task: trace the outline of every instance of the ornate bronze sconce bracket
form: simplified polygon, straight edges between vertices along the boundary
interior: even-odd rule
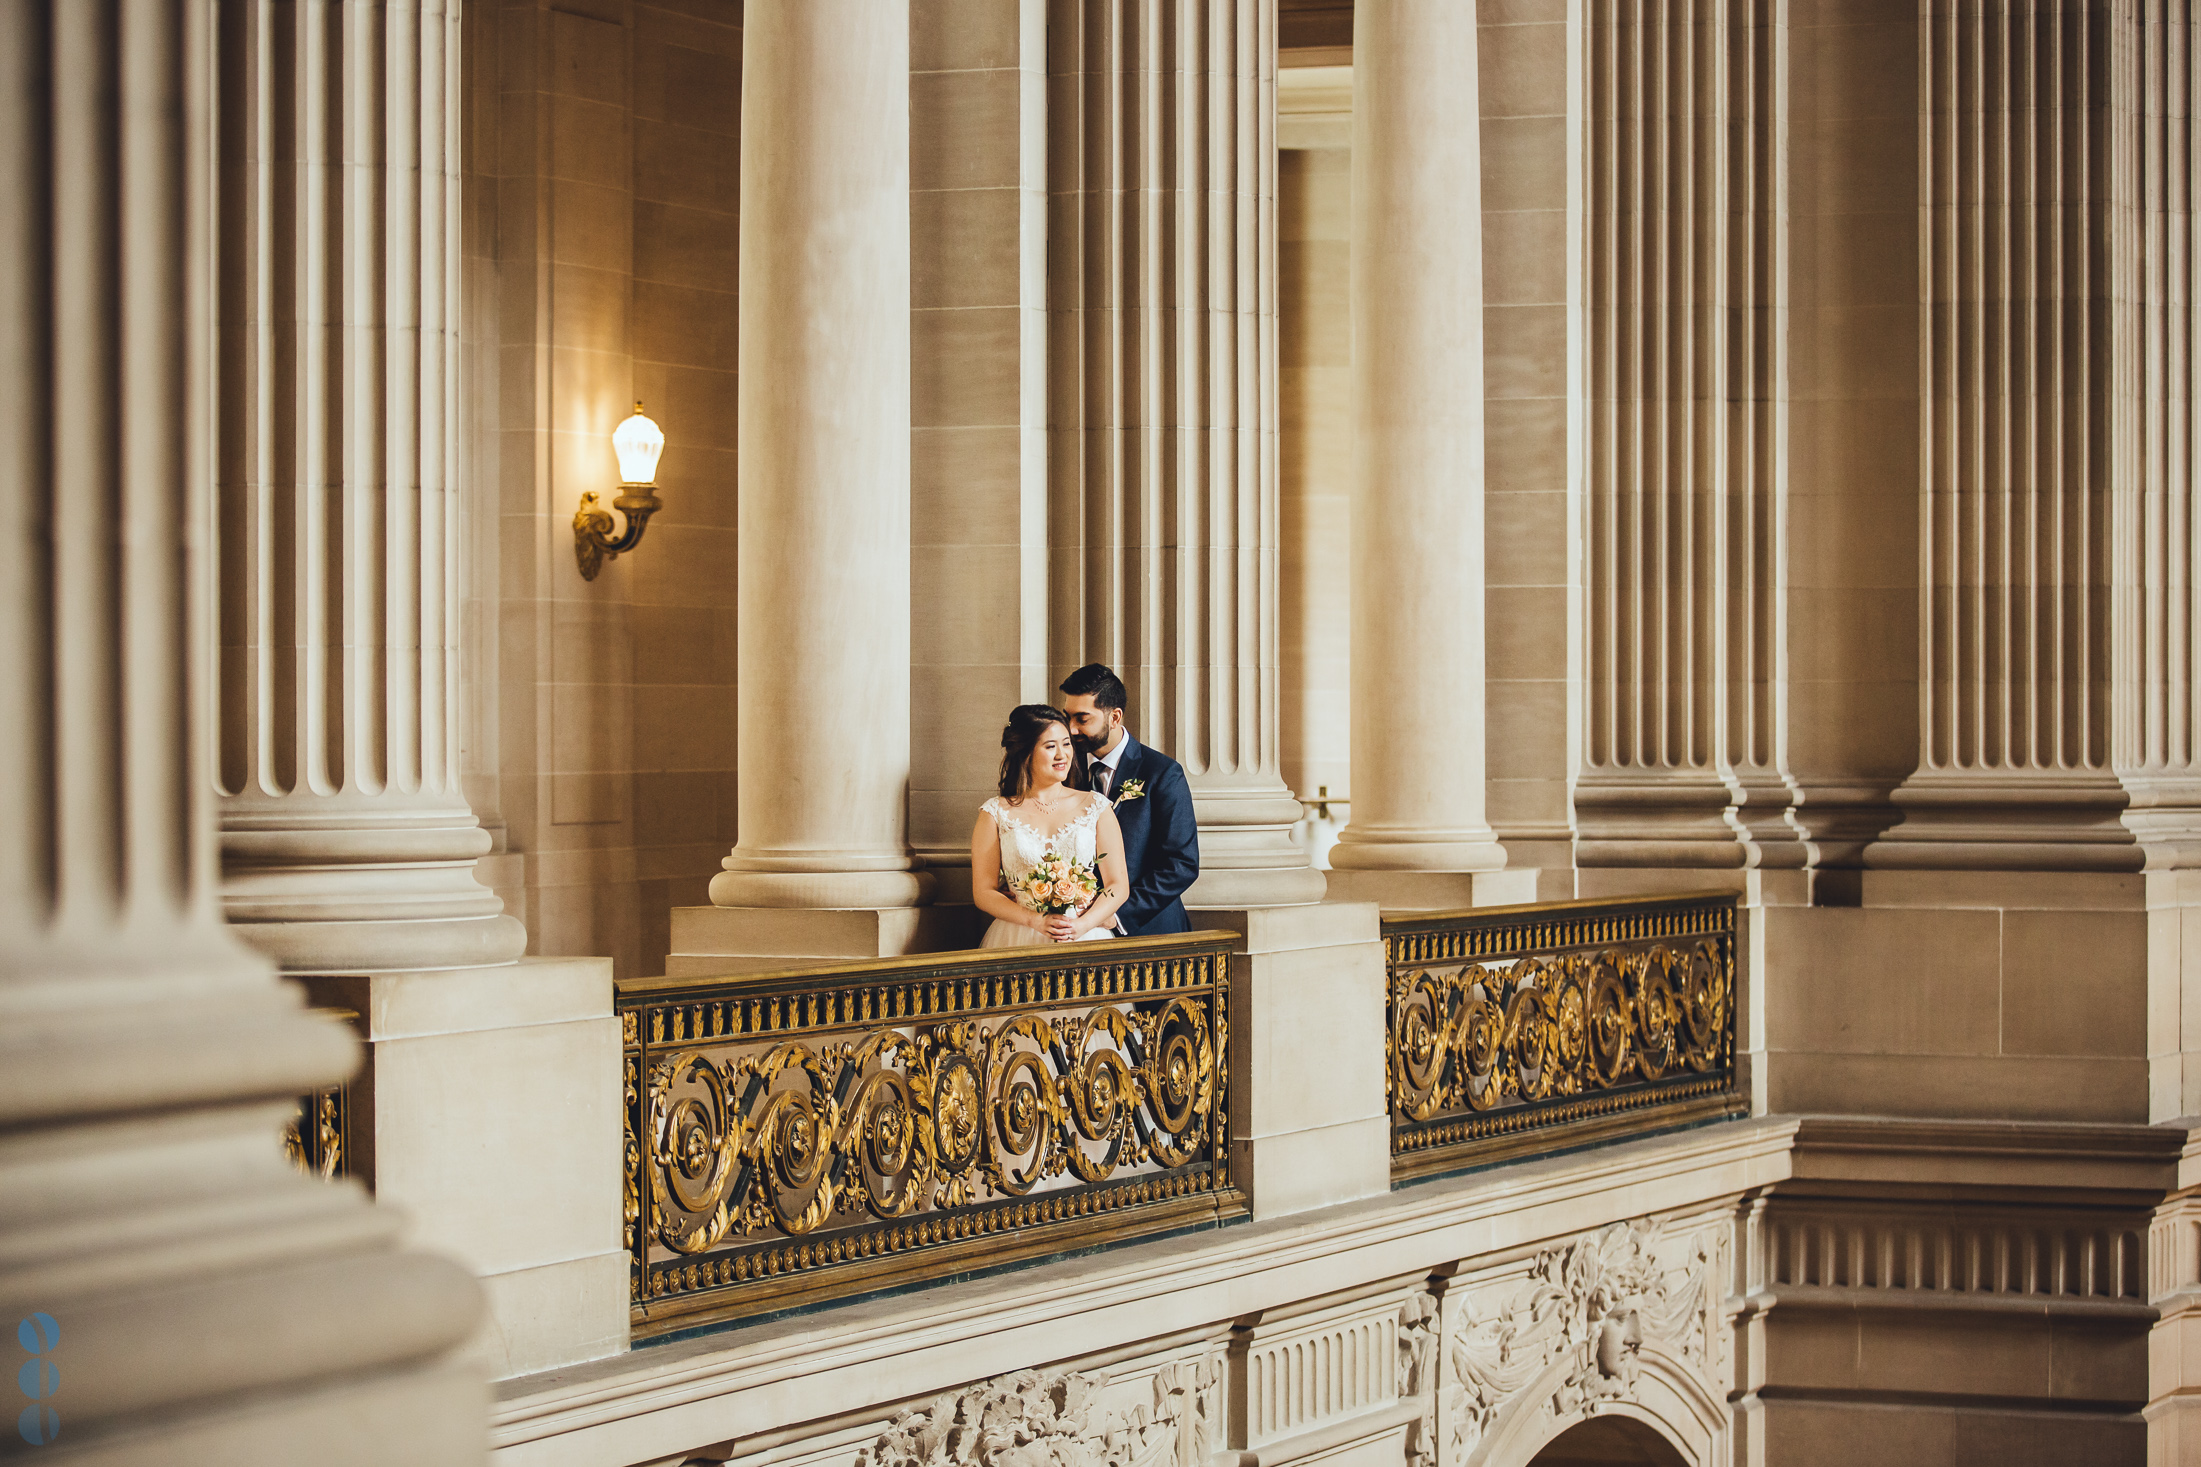
[[[613,514],[600,507],[594,492],[584,493],[573,521],[576,557],[583,580],[594,581],[603,563],[635,548],[642,540],[649,519],[663,504],[650,486],[629,485],[611,503],[624,517],[624,531],[615,536]]]

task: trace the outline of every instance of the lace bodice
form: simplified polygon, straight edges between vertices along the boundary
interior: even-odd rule
[[[1098,794],[1086,793],[1086,807],[1050,836],[1019,818],[999,796],[987,800],[982,808],[994,818],[999,838],[1003,877],[1012,884],[1049,852],[1061,852],[1080,864],[1095,865],[1098,859],[1098,820],[1108,802]]]

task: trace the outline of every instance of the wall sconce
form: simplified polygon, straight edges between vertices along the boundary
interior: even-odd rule
[[[577,563],[584,581],[595,580],[603,562],[635,548],[643,537],[649,517],[662,506],[653,489],[656,467],[665,442],[661,428],[642,412],[642,402],[636,401],[634,413],[614,430],[613,445],[620,467],[623,491],[611,504],[625,519],[625,530],[614,538],[612,513],[599,507],[595,492],[584,492],[573,522]]]

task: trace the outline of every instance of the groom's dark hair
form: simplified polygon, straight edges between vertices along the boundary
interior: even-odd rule
[[[1122,709],[1126,707],[1127,695],[1124,683],[1108,666],[1098,663],[1090,663],[1070,674],[1059,686],[1059,691],[1066,696],[1092,696],[1098,707],[1105,709]]]

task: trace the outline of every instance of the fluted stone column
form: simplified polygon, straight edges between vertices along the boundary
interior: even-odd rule
[[[1868,854],[1873,867],[2131,872],[2151,863],[2120,816],[2128,800],[2115,766],[2130,766],[2191,811],[2183,750],[2191,660],[2185,637],[2184,461],[2191,407],[2177,373],[2190,326],[2181,308],[2187,267],[2148,279],[2164,263],[2162,117],[2142,119],[2163,55],[2144,40],[2138,11],[2101,0],[2035,6],[1990,0],[1978,5],[1935,4],[1921,22],[1922,283],[1931,320],[1921,342],[1919,413],[1924,462],[1918,768],[1893,796],[1906,815]],[[2166,182],[2180,193],[2167,242],[2175,249],[2184,232],[2183,161]],[[2187,21],[2170,25],[2173,64],[2183,64]],[[2039,76],[2012,56],[2051,58]]]
[[[910,761],[910,462],[909,43],[905,7],[864,0],[756,0],[745,11],[741,135],[738,842],[710,889],[719,907],[870,909],[909,907],[925,895],[906,843],[905,797]]]
[[[1497,871],[1505,858],[1485,815],[1483,366],[1480,128],[1475,7],[1448,0],[1398,0],[1355,10],[1351,276],[1353,469],[1352,817],[1331,853],[1333,890],[1397,905],[1464,905],[1473,895],[1473,874]],[[1418,879],[1410,873],[1443,873],[1449,880]]]
[[[460,0],[344,0],[312,6],[222,0],[217,41],[220,140],[218,460],[223,900],[241,935],[306,981],[314,1002],[354,1013],[371,1049],[349,1107],[349,1173],[412,1213],[423,1240],[462,1259],[488,1285],[492,1323],[473,1342],[474,1355],[501,1376],[573,1362],[625,1347],[624,1271],[616,1201],[600,1185],[621,1143],[609,958],[520,959],[527,933],[472,870],[490,844],[460,788],[460,38]],[[464,1115],[469,1159],[454,1163],[452,1116]],[[511,1228],[514,1209],[538,1223]]]
[[[1050,388],[1051,650],[1057,678],[1089,660],[1111,664],[1128,685],[1132,731],[1184,763],[1200,821],[1201,874],[1186,901],[1206,907],[1317,902],[1326,886],[1288,834],[1304,812],[1280,774],[1275,12],[1270,0],[1184,0],[1155,6],[1118,0],[1057,0],[1050,14]]]
[[[1788,582],[1781,336],[1779,189],[1783,174],[1770,163],[1777,100],[1774,30],[1749,3],[1616,0],[1588,11],[1587,356],[1585,459],[1586,729],[1574,800],[1582,866],[1751,869],[1805,864],[1786,759]]]
[[[308,1017],[265,959],[240,946],[222,922],[207,778],[202,652],[209,629],[198,570],[206,503],[207,315],[211,9],[179,0],[70,0],[0,9],[0,365],[0,501],[13,532],[0,541],[0,718],[13,766],[0,791],[0,904],[8,935],[0,974],[0,1306],[11,1321],[38,1310],[59,1322],[56,1460],[140,1460],[225,1466],[306,1462],[339,1445],[347,1459],[456,1464],[484,1459],[485,1398],[479,1379],[437,1363],[478,1317],[478,1291],[454,1264],[395,1251],[400,1222],[346,1189],[305,1180],[284,1161],[275,1130],[296,1093],[343,1077],[355,1050],[341,1028]]]
[[[309,7],[230,0],[221,7],[222,155],[219,507],[224,896],[230,919],[290,972],[434,969],[509,962],[525,948],[525,931],[472,871],[490,845],[460,789],[459,732],[459,181],[459,0],[347,0]]]

